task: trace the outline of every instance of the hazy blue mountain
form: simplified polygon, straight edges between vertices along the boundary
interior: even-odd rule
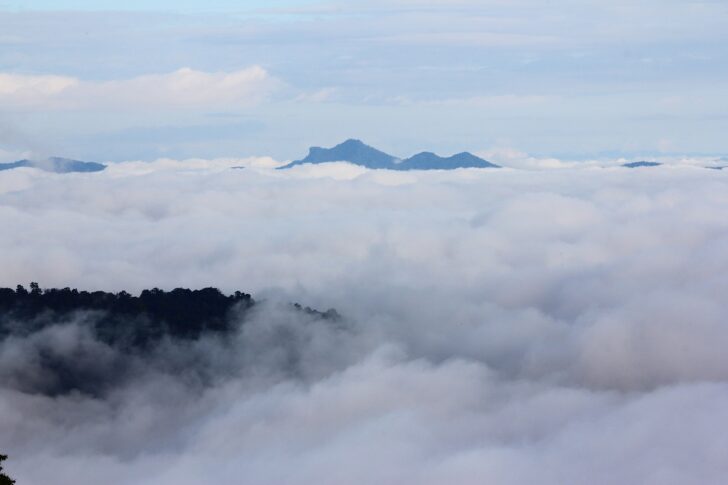
[[[467,152],[458,153],[449,157],[443,157],[431,152],[422,152],[400,162],[394,168],[398,170],[423,170],[444,169],[442,170],[461,168],[498,168],[499,166]]]
[[[642,161],[638,161],[636,162],[632,162],[623,164],[622,166],[628,168],[654,167],[662,165],[661,163],[657,162]]]
[[[0,163],[0,170],[8,170],[18,168],[31,166],[27,163],[27,160],[20,160],[22,161],[18,161],[10,163]]]
[[[59,173],[86,172],[96,172],[104,170],[106,167],[105,165],[93,162],[87,162],[57,157],[52,157],[45,160],[29,160],[25,159],[10,163],[0,164],[0,170],[7,170],[24,167],[30,167],[39,169],[50,172]]]
[[[359,140],[354,139],[350,139],[332,148],[311,147],[308,154],[304,159],[291,162],[287,165],[279,168],[283,169],[302,164],[310,163],[314,164],[339,161],[346,161],[358,165],[370,168],[392,168],[397,158],[385,153],[365,144]]]
[[[469,153],[465,152],[448,157],[441,157],[433,153],[427,152],[420,153],[404,160],[399,159],[365,144],[359,140],[350,139],[332,148],[311,147],[308,156],[301,160],[294,161],[280,168],[284,169],[303,164],[309,163],[313,164],[340,161],[344,161],[369,168],[376,169],[409,170],[421,170],[467,168],[493,168],[498,166]]]

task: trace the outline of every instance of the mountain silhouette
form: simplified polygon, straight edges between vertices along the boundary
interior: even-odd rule
[[[294,161],[280,168],[285,169],[304,164],[315,164],[342,161],[372,169],[409,170],[430,170],[437,169],[446,170],[460,168],[495,168],[499,166],[494,164],[467,152],[463,152],[449,157],[442,157],[430,152],[423,152],[403,160],[376,149],[356,139],[350,139],[332,148],[311,147],[306,157],[300,160]]]
[[[439,169],[443,170],[461,168],[498,168],[499,166],[487,161],[468,152],[464,152],[453,155],[449,157],[442,157],[431,152],[422,152],[402,161],[396,165],[395,169],[400,170],[428,170]]]
[[[341,161],[346,161],[351,163],[369,168],[391,168],[394,164],[397,158],[365,144],[361,140],[350,139],[332,148],[311,147],[308,154],[304,159],[291,162],[287,165],[279,168],[283,169],[290,168],[294,166],[309,163],[314,164]]]
[[[52,157],[44,160],[31,160],[25,159],[10,163],[6,163],[0,164],[0,170],[8,170],[18,168],[27,167],[36,168],[44,171],[56,173],[91,172],[96,172],[104,170],[106,166],[102,164],[93,162],[86,162],[58,157]]]
[[[623,164],[622,166],[628,168],[654,167],[662,165],[662,164],[658,162],[640,161],[635,161],[637,162],[632,162]]]

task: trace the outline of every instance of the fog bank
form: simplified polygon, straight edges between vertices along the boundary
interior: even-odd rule
[[[0,344],[0,452],[10,454],[6,469],[21,485],[55,483],[441,484],[722,483],[727,472],[728,437],[719,431],[728,414],[728,300],[728,173],[679,164],[634,170],[587,165],[548,170],[469,170],[393,173],[338,164],[274,171],[271,159],[117,164],[98,174],[53,175],[26,168],[0,174],[0,287],[38,281],[44,286],[138,292],[145,288],[207,287],[250,292],[260,304],[226,339],[204,337],[184,344],[174,341],[144,356],[119,355],[88,331],[84,313],[58,320],[40,332],[4,339]],[[105,393],[51,395],[14,385],[20,375],[29,376],[47,351],[71,361],[85,355],[92,362],[124,362],[134,370]],[[288,308],[290,300],[321,309],[335,307],[344,319],[337,325]]]

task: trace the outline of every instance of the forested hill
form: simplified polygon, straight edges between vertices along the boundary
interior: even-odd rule
[[[117,293],[98,291],[91,292],[68,288],[58,289],[41,289],[37,283],[31,283],[29,290],[18,284],[16,289],[0,288],[0,334],[31,332],[61,318],[67,318],[74,312],[92,312],[96,332],[101,339],[109,343],[125,343],[133,345],[143,345],[163,337],[195,339],[204,331],[226,331],[230,329],[229,312],[235,307],[238,312],[245,312],[255,304],[250,294],[237,291],[227,296],[214,287],[195,290],[179,288],[169,291],[156,288],[142,291],[137,297],[124,291]]]
[[[238,292],[228,295],[213,287],[196,290],[179,288],[169,291],[156,288],[142,291],[137,297],[126,292],[82,291],[74,289],[41,289],[37,283],[31,283],[30,287],[0,288],[0,387],[12,388],[25,393],[53,396],[75,393],[99,397],[152,372],[171,376],[205,386],[214,384],[216,377],[229,368],[244,371],[240,361],[255,366],[257,356],[266,355],[265,359],[280,358],[282,371],[295,375],[301,363],[296,342],[298,331],[305,332],[306,324],[324,322],[340,329],[340,317],[334,309],[322,312],[293,303],[283,305],[281,313],[272,306],[264,317],[271,332],[262,349],[245,343],[238,330],[255,321],[261,322],[250,314],[254,307],[267,308],[253,300],[250,294]]]

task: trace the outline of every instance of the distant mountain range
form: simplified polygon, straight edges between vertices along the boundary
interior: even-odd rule
[[[449,170],[461,168],[500,168],[500,166],[467,152],[462,152],[448,157],[444,157],[431,152],[422,152],[405,159],[401,159],[374,148],[357,139],[350,139],[331,148],[311,147],[308,154],[305,158],[291,162],[277,169],[285,169],[304,164],[317,164],[341,161],[372,169],[384,169],[404,171],[409,170]],[[33,160],[25,159],[9,163],[0,163],[0,171],[26,167],[34,168],[49,172],[62,174],[69,173],[100,172],[108,167],[100,163],[82,161],[59,157],[52,157],[44,160]],[[661,162],[641,160],[621,164],[626,168],[645,168],[663,166]],[[728,168],[728,165],[705,166],[712,170],[722,170]],[[243,169],[243,166],[235,166],[234,169]],[[727,157],[717,161],[728,161]]]
[[[57,157],[52,157],[44,160],[31,160],[25,159],[10,163],[4,163],[0,164],[0,171],[26,167],[36,168],[42,170],[55,173],[92,172],[98,172],[103,170],[107,167],[103,164],[92,162],[87,162]]]
[[[663,163],[651,161],[636,161],[622,164],[621,167],[632,168],[636,168],[655,167],[662,166]],[[704,166],[703,168],[714,170],[722,170],[728,168],[728,166],[724,165],[715,165],[711,166]],[[720,161],[728,161],[727,159],[717,160]]]
[[[343,161],[368,168],[375,169],[406,170],[447,170],[459,168],[498,168],[499,166],[467,152],[458,153],[449,157],[443,157],[430,152],[423,152],[406,159],[401,159],[378,150],[356,139],[350,139],[332,148],[311,147],[307,156],[303,159],[292,162],[280,168],[285,169],[304,164],[316,164],[330,162]]]
[[[662,164],[658,162],[642,161],[635,161],[637,162],[632,162],[623,164],[622,166],[628,168],[654,167],[662,165]]]

